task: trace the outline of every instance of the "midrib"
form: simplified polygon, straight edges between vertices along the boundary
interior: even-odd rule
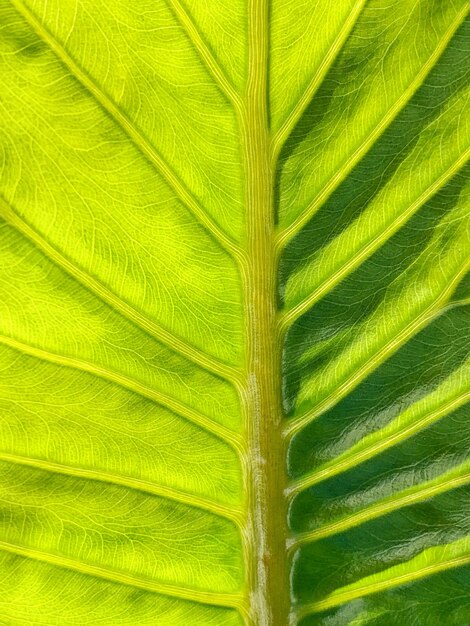
[[[248,598],[250,604],[250,621],[253,626],[286,626],[289,622],[289,578],[286,561],[287,516],[285,499],[283,493],[286,482],[284,449],[282,436],[281,375],[281,345],[277,322],[277,257],[275,249],[274,172],[268,108],[268,0],[249,0],[249,67],[244,119],[241,124],[242,141],[245,157],[248,265],[245,283],[247,370],[246,420],[248,441],[247,464],[247,490],[249,509],[248,529],[245,537],[247,558]]]

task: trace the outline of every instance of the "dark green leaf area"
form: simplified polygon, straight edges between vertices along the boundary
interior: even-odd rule
[[[406,585],[352,601],[342,606],[317,614],[312,615],[300,621],[299,626],[342,626],[346,624],[354,626],[468,626],[470,622],[470,600],[468,596],[468,589],[470,585],[470,566],[465,566],[437,574],[411,585]]]
[[[427,501],[408,507],[333,536],[302,547],[296,555],[293,576],[295,596],[298,602],[311,602],[324,597],[336,589],[409,560],[427,548],[446,544],[464,537],[470,530],[470,493],[468,488],[460,488]],[[307,582],[314,576],[317,584],[313,587]],[[432,526],[428,523],[430,519],[434,520]]]
[[[384,427],[436,388],[464,363],[470,352],[470,329],[468,323],[468,306],[451,306],[376,370],[342,401],[316,419],[293,439],[289,457],[289,467],[292,477],[298,477],[333,460],[367,435]],[[402,457],[394,447],[390,451],[389,458],[394,459],[393,464],[398,468],[400,463],[416,462],[415,454],[422,448],[424,456],[436,452],[434,447],[439,438],[430,431],[422,440],[418,437],[404,446],[410,448],[410,458],[399,461]],[[445,440],[446,446],[452,438],[450,430],[456,425],[452,419]],[[372,464],[372,471],[373,475],[378,462],[388,465],[390,461],[376,459]],[[452,436],[458,439],[463,433],[459,427]]]
[[[392,178],[400,164],[412,150],[424,129],[441,115],[455,95],[463,91],[468,83],[469,69],[466,59],[470,53],[470,22],[465,22],[455,35],[439,61],[409,103],[375,143],[373,147],[357,165],[346,179],[321,207],[310,222],[305,226],[287,248],[282,260],[280,275],[280,293],[282,297],[290,278],[299,268],[317,258],[320,262],[322,250],[343,231],[354,222]],[[300,162],[304,150],[321,150],[322,119],[328,116],[328,110],[336,110],[337,102],[333,97],[337,85],[351,76],[352,68],[340,59],[331,71],[320,89],[316,99],[307,109],[286,145],[281,156],[278,174],[282,186],[294,186],[296,178],[304,171],[290,162],[296,159]]]
[[[415,289],[420,280],[424,283],[425,277],[421,276],[426,261],[443,255],[457,233],[465,227],[462,221],[466,216],[459,206],[467,191],[469,167],[457,175],[413,216],[407,224],[355,271],[323,298],[295,323],[288,334],[284,354],[284,406],[291,415],[298,416],[317,406],[331,395],[332,391],[330,378],[325,368],[347,350],[360,335],[366,335],[376,319],[388,314],[396,317],[396,334],[405,328],[410,317],[419,315],[419,310],[413,310],[414,303],[405,296],[407,290]],[[315,389],[310,395],[299,395],[306,381],[316,379]],[[389,337],[384,334],[383,341],[384,345]],[[401,310],[408,305],[408,311]]]
[[[294,500],[290,509],[290,525],[297,532],[313,531],[352,515],[405,490],[416,488],[416,498],[420,493],[423,483],[435,480],[446,472],[451,467],[458,466],[467,459],[470,445],[470,423],[468,419],[468,406],[464,406],[431,426],[419,437],[412,438],[395,447],[390,449],[378,458],[374,458],[344,473],[324,481],[300,493]]]

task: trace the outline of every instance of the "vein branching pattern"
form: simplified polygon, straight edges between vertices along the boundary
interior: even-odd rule
[[[470,624],[470,355],[469,0],[260,0],[205,2],[198,0],[1,0],[0,17],[0,624],[44,626],[463,626]]]

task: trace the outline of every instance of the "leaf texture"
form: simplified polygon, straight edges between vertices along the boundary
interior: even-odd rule
[[[0,5],[0,537],[0,624],[15,626],[157,625],[166,626],[467,626],[470,622],[470,464],[469,460],[470,342],[470,230],[469,5],[467,0],[403,0],[285,1],[113,0],[1,0]]]

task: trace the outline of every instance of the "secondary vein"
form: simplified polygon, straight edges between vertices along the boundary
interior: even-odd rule
[[[453,558],[444,559],[427,566],[401,574],[394,575],[400,565],[385,570],[385,573],[390,572],[389,578],[351,589],[345,588],[340,588],[322,600],[305,605],[297,611],[297,616],[300,618],[312,613],[320,612],[346,603],[357,598],[387,590],[453,568],[470,564],[470,553]],[[405,562],[405,566],[413,565],[413,558],[410,562]]]
[[[276,161],[280,153],[285,142],[308,106],[323,83],[325,77],[342,50],[351,32],[368,0],[358,0],[340,29],[335,39],[323,59],[316,73],[311,80],[306,89],[281,127],[273,138],[272,144],[273,160]]]
[[[103,366],[79,359],[50,352],[34,346],[29,345],[10,337],[0,335],[0,343],[24,353],[52,363],[86,372],[119,385],[131,391],[154,401],[211,433],[232,446],[240,455],[244,454],[244,446],[241,438],[237,433],[218,423],[179,401],[149,387],[136,380],[118,372],[110,370]]]
[[[289,495],[302,491],[331,477],[342,473],[368,460],[407,439],[426,428],[431,424],[449,414],[470,400],[470,391],[466,390],[464,393],[452,398],[411,424],[405,424],[397,429],[393,429],[394,423],[375,434],[379,439],[367,446],[357,449],[361,442],[332,463],[304,476],[289,487]],[[400,415],[396,422],[400,425]],[[379,438],[382,431],[385,436]]]
[[[459,13],[427,61],[407,88],[357,149],[337,171],[320,192],[300,215],[287,227],[278,233],[277,242],[278,254],[287,244],[303,227],[313,216],[346,178],[356,165],[367,153],[386,129],[415,94],[439,59],[442,55],[453,36],[469,12],[468,7],[464,7]]]
[[[138,149],[155,168],[180,200],[221,247],[226,250],[239,265],[245,265],[245,255],[236,242],[227,235],[193,196],[160,154],[130,119],[75,61],[61,45],[35,16],[22,4],[21,0],[9,0],[12,4],[38,35],[50,48],[68,69],[73,76],[81,83],[103,108],[115,121],[133,142]]]
[[[89,469],[81,467],[67,465],[43,459],[29,457],[0,451],[0,461],[39,469],[50,472],[108,483],[147,493],[206,511],[210,513],[229,520],[240,526],[244,518],[243,512],[235,508],[169,486],[158,484],[148,480],[135,478],[131,476],[113,473],[100,469]]]
[[[175,16],[178,20],[196,51],[222,92],[233,105],[241,117],[244,113],[244,105],[242,100],[224,71],[221,66],[215,58],[192,19],[179,0],[167,0],[168,5],[170,6]]]
[[[105,286],[88,272],[79,267],[62,254],[15,212],[11,206],[0,196],[0,216],[4,219],[43,252],[52,261],[105,303],[150,335],[168,347],[202,368],[234,384],[239,391],[241,387],[241,374],[237,369],[197,349],[155,322],[131,305]]]
[[[454,489],[470,484],[470,474],[468,470],[469,464],[465,463],[456,470],[452,470],[432,480],[399,492],[388,498],[380,500],[358,511],[312,530],[295,535],[288,541],[288,547],[291,552],[304,544],[313,542],[345,531],[402,508],[410,506]]]
[[[466,264],[449,282],[443,290],[432,303],[396,335],[392,337],[375,353],[364,363],[345,381],[323,400],[305,414],[290,421],[285,428],[284,435],[289,439],[324,412],[336,404],[372,370],[384,361],[406,341],[429,323],[434,318],[440,315],[456,287],[462,278],[468,271],[470,265]]]
[[[31,547],[21,546],[0,540],[0,550],[44,562],[50,565],[61,567],[76,572],[115,583],[123,584],[139,588],[143,590],[194,602],[237,609],[243,611],[244,609],[242,599],[238,594],[232,594],[214,593],[156,581],[148,578],[114,570],[60,555],[49,553]]]
[[[428,201],[454,177],[458,171],[464,167],[470,158],[470,147],[440,176],[404,211],[394,220],[384,228],[380,232],[375,238],[365,244],[361,249],[308,296],[294,307],[284,313],[280,319],[280,332],[285,333],[292,324],[322,298],[372,254],[405,224],[416,212],[421,207]]]

